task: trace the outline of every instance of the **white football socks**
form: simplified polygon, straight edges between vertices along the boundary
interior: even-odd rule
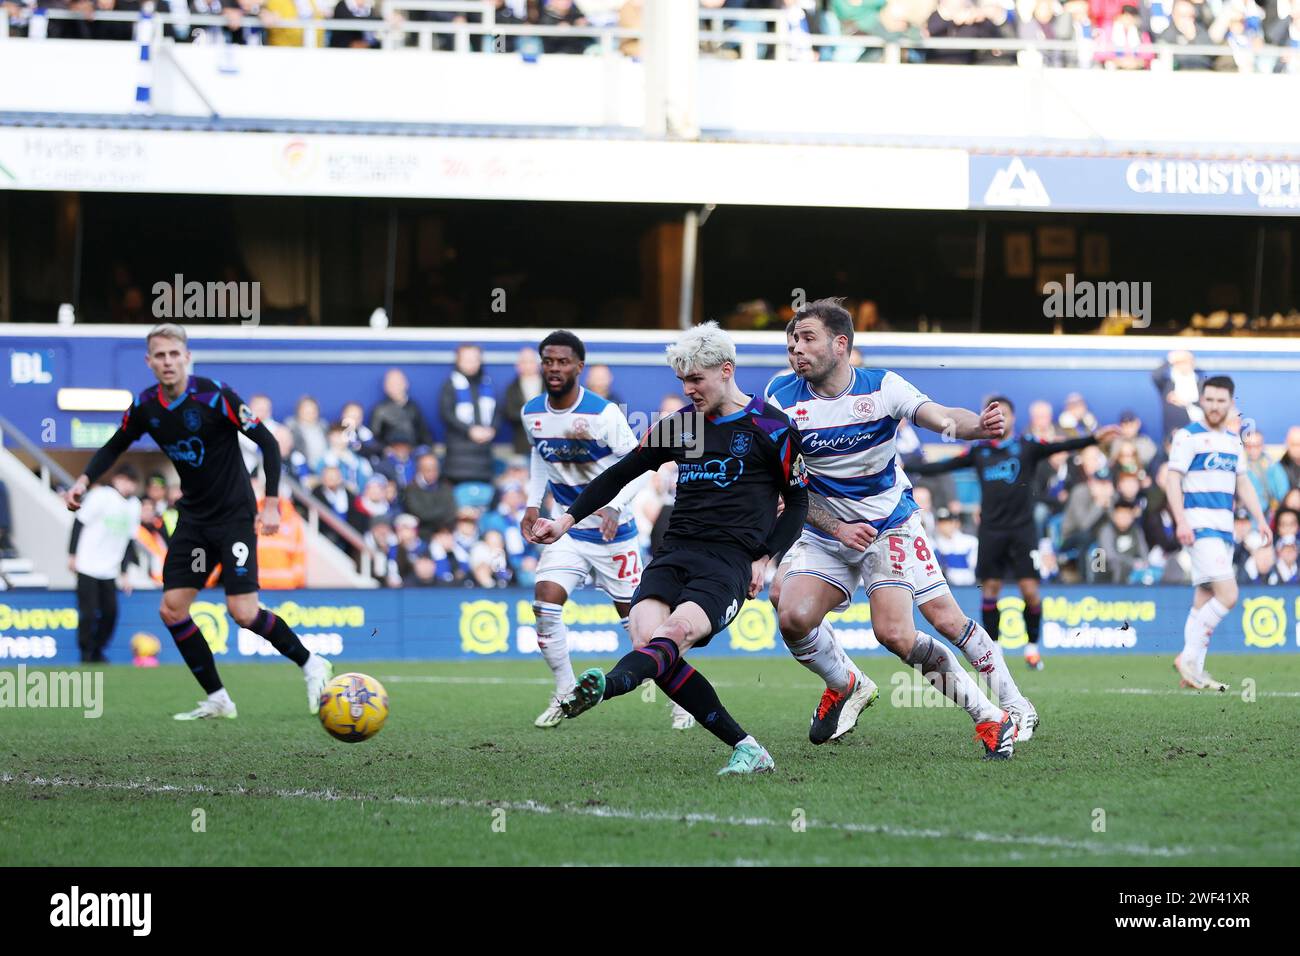
[[[924,677],[938,690],[965,710],[975,723],[999,720],[1003,710],[994,706],[943,644],[926,634],[917,632],[913,650],[905,659],[906,663],[920,669]]]
[[[1184,630],[1185,643],[1183,652],[1185,664],[1196,674],[1203,673],[1211,634],[1230,610],[1217,599],[1213,597],[1199,609],[1192,609],[1189,613]]]
[[[837,642],[830,624],[824,621],[806,636],[791,642],[787,640],[787,646],[795,659],[823,679],[828,688],[839,693],[846,691],[849,685],[849,661]]]
[[[226,689],[223,687],[208,695],[208,700],[220,704],[233,706],[233,701],[230,697]]]
[[[972,619],[968,619],[965,628],[953,642],[996,695],[1002,709],[1009,710],[1025,701],[1005,662],[1001,648],[993,642],[987,631]]]
[[[562,605],[544,602],[534,602],[533,607],[538,645],[544,659],[553,672],[557,696],[566,694],[576,685],[576,679],[569,656],[566,627],[562,620]]]

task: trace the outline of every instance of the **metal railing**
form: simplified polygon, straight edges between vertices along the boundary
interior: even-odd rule
[[[34,459],[38,466],[38,473],[43,483],[57,491],[67,490],[75,484],[76,479],[48,455],[46,451],[33,441],[20,429],[3,416],[0,416],[0,434],[10,440]]]
[[[285,473],[281,478],[281,486],[289,489],[293,500],[303,506],[307,512],[307,522],[312,531],[319,534],[322,523],[341,537],[354,551],[359,573],[367,579],[372,579],[375,565],[386,558],[370,547],[358,531],[326,507],[299,482]]]
[[[1136,49],[1112,49],[1099,34],[1090,39],[1048,40],[1015,38],[897,38],[889,40],[874,36],[826,34],[792,30],[782,10],[721,9],[700,11],[699,41],[706,52],[730,47],[743,59],[757,59],[770,48],[774,60],[791,60],[811,50],[818,59],[822,51],[857,50],[859,57],[868,50],[881,50],[881,61],[888,64],[908,63],[907,51],[990,52],[1015,53],[1021,65],[1042,65],[1042,54],[1060,53],[1078,65],[1101,65],[1101,58],[1150,57],[1163,68],[1174,68],[1178,60],[1189,57],[1231,58],[1240,69],[1271,65],[1300,55],[1294,48],[1282,46],[1241,47],[1226,43],[1177,46],[1153,40]],[[642,39],[642,30],[613,26],[566,26],[496,23],[494,5],[486,0],[389,0],[382,19],[270,18],[249,13],[234,22],[223,15],[154,13],[155,23],[200,37],[207,28],[250,28],[263,32],[301,30],[302,47],[318,47],[322,31],[377,35],[383,49],[403,48],[411,37],[417,49],[433,51],[437,37],[449,38],[452,53],[505,53],[507,39],[533,38],[539,46],[549,39],[589,39],[594,42],[587,51],[607,56],[618,53],[620,41]],[[89,17],[69,10],[46,10],[47,19],[135,23],[140,16],[136,12],[96,11]],[[476,18],[476,22],[410,20],[407,13],[442,12]],[[0,6],[0,42],[8,38],[9,22],[4,8]],[[760,30],[737,28],[742,24],[755,24]],[[541,49],[529,48],[519,52],[537,54]]]

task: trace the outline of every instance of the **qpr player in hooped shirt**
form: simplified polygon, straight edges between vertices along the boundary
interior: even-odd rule
[[[816,745],[851,732],[859,714],[879,696],[875,685],[845,654],[824,616],[847,606],[860,583],[867,589],[874,632],[879,642],[921,673],[972,717],[987,760],[1011,757],[1017,733],[1028,739],[1037,723],[1037,712],[1019,690],[987,632],[957,606],[941,573],[895,448],[895,435],[901,420],[960,439],[999,438],[1004,432],[1003,412],[993,403],[981,413],[938,405],[893,371],[851,367],[853,320],[837,298],[808,302],[787,327],[787,346],[793,371],[769,384],[767,401],[781,409],[799,430],[807,470],[810,501],[806,528],[784,559],[773,591],[782,635],[795,658],[826,681],[826,690],[812,716],[809,738]],[[914,629],[913,610],[917,604],[929,622],[965,655],[999,698],[995,707],[942,643]]]

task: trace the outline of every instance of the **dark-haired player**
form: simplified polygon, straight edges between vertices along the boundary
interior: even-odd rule
[[[668,350],[668,359],[692,404],[664,418],[647,432],[638,448],[593,480],[557,521],[538,520],[532,531],[539,542],[555,542],[629,482],[671,460],[678,464],[678,494],[662,547],[647,567],[633,598],[630,620],[634,649],[606,673],[595,667],[584,672],[562,706],[566,717],[576,717],[603,700],[628,693],[649,678],[734,751],[721,774],[766,772],[775,769],[771,756],[722,706],[712,685],[683,659],[689,648],[705,645],[734,619],[742,604],[762,587],[768,562],[798,537],[807,508],[798,435],[783,414],[739,390],[734,379],[737,352],[730,338],[711,322],[686,331]],[[778,498],[784,501],[784,512],[777,518]]]
[[[838,298],[808,302],[787,326],[787,349],[795,374],[778,377],[768,388],[768,401],[782,410],[797,427],[805,456],[810,501],[807,527],[783,560],[773,594],[783,638],[797,660],[825,680],[827,687],[810,723],[809,740],[816,745],[849,733],[862,709],[875,700],[877,689],[844,653],[825,617],[832,610],[847,607],[860,583],[866,588],[873,630],[879,641],[970,715],[987,760],[1011,757],[1018,726],[1037,720],[1034,709],[1015,684],[991,638],[956,605],[924,533],[918,509],[895,450],[895,434],[900,421],[970,439],[1002,435],[1001,412],[995,404],[981,413],[938,405],[892,371],[851,367],[853,324]],[[919,605],[922,614],[986,678],[1000,700],[996,707],[943,644],[914,627],[914,608]]]
[[[1214,376],[1202,383],[1199,403],[1204,418],[1177,430],[1172,438],[1165,489],[1177,539],[1190,553],[1195,594],[1184,628],[1185,647],[1173,662],[1183,688],[1227,690],[1227,686],[1204,671],[1210,636],[1237,601],[1238,592],[1233,565],[1233,513],[1236,496],[1242,500],[1260,530],[1262,547],[1271,543],[1271,533],[1246,467],[1246,457],[1240,436],[1226,427],[1234,405],[1235,384],[1228,376]]]
[[[212,652],[189,612],[212,567],[220,563],[229,612],[237,624],[266,638],[277,650],[302,668],[306,680],[309,711],[316,713],[321,692],[333,673],[329,661],[307,650],[294,632],[270,610],[259,607],[256,553],[256,531],[273,535],[280,525],[278,491],[282,460],[276,439],[231,388],[215,380],[189,375],[191,357],[184,328],[170,323],[157,326],[146,337],[146,362],[158,382],[138,394],[124,414],[120,428],[94,456],[65,497],[69,511],[77,511],[87,490],[131,444],[147,433],[173,462],[180,477],[182,496],[178,503],[179,519],[169,544],[163,571],[163,597],[159,612],[186,663],[208,696],[193,710],[175,715],[178,720],[237,717],[237,710],[218,674]],[[266,500],[259,518],[249,475],[243,464],[238,437],[243,432],[262,450],[266,479]]]
[[[521,521],[521,534],[533,543],[532,528],[548,489],[558,507],[570,507],[584,487],[638,445],[621,408],[578,384],[585,362],[585,345],[570,331],[555,331],[539,342],[544,392],[524,404],[520,421],[532,446],[527,508]],[[645,480],[639,479],[626,485],[611,502],[573,529],[566,537],[544,548],[537,568],[533,607],[539,650],[555,677],[555,691],[548,706],[533,722],[539,728],[553,728],[564,719],[559,703],[576,685],[562,612],[569,595],[590,577],[612,599],[626,629],[633,592],[640,581],[642,561],[630,503]],[[674,705],[673,728],[686,730],[695,723],[689,713]]]
[[[1076,450],[1118,437],[1119,425],[1100,427],[1094,434],[1050,443],[1040,442],[1031,435],[981,441],[951,458],[908,468],[913,475],[932,475],[968,468],[975,469],[981,489],[979,540],[976,575],[982,590],[982,616],[985,629],[996,639],[999,635],[998,599],[1004,578],[1015,577],[1024,602],[1027,642],[1024,647],[1025,662],[1032,669],[1042,669],[1040,641],[1042,611],[1039,573],[1036,561],[1038,538],[1033,516],[1034,499],[1031,481],[1040,462],[1058,452]],[[1006,425],[1006,436],[1014,436],[1015,412],[1011,399],[997,394],[985,403],[1000,405]]]

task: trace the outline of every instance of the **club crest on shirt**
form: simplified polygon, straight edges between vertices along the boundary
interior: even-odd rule
[[[853,404],[853,413],[856,418],[866,420],[871,418],[875,410],[873,401],[868,397],[864,396],[857,399]]]
[[[730,453],[737,458],[744,457],[750,451],[752,444],[752,433],[742,431],[734,433],[731,440],[730,449]]]
[[[571,429],[572,436],[576,438],[584,438],[590,436],[590,426],[586,418],[575,418],[572,424]]]
[[[182,420],[186,428],[192,432],[196,432],[200,429],[202,422],[201,416],[198,409],[191,407],[184,410],[182,414]]]

